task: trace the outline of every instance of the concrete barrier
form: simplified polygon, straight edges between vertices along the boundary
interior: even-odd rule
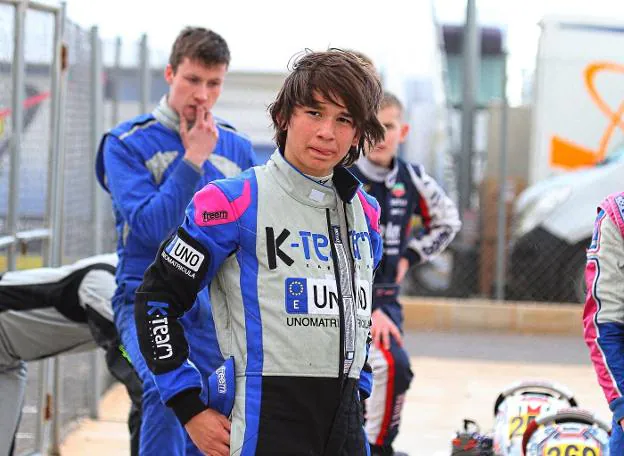
[[[423,298],[419,297],[401,296],[400,300],[404,308],[406,329],[445,331],[497,331],[521,334],[582,335],[582,318],[583,306],[579,304],[520,302],[474,299]]]

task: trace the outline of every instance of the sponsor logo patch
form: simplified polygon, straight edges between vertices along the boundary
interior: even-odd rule
[[[595,252],[599,251],[600,245],[600,235],[601,225],[606,215],[605,211],[601,209],[598,214],[595,221],[594,228],[591,240],[591,243],[588,249],[591,252]]]
[[[224,210],[220,211],[215,211],[211,212],[205,211],[202,214],[202,219],[204,223],[207,223],[212,221],[225,220],[228,218],[228,212]]]
[[[226,370],[224,366],[220,366],[215,372],[217,376],[218,384],[218,393],[221,394],[226,394],[227,392],[227,385],[225,373]]]
[[[396,182],[398,183],[395,183],[391,191],[392,195],[396,197],[397,198],[402,198],[406,193],[405,185],[400,182]]]
[[[265,227],[267,256],[269,269],[273,270],[279,267],[282,263],[290,267],[295,261],[295,252],[299,251],[303,253],[304,260],[327,263],[331,260],[331,251],[330,238],[325,234],[302,230],[297,232],[292,232],[285,228],[278,232],[274,227]],[[356,260],[362,260],[362,248],[367,249],[371,259],[373,255],[372,243],[368,231],[358,232],[352,229],[349,233],[353,256]],[[342,243],[339,227],[333,226],[330,234],[335,243]]]
[[[161,360],[170,359],[173,355],[173,347],[170,341],[170,336],[168,322],[168,315],[169,303],[154,301],[148,301],[147,305],[148,309],[147,314],[150,327],[150,334],[152,345],[152,355],[154,359]]]
[[[194,272],[197,272],[203,263],[204,259],[204,255],[181,239],[176,235],[165,249],[165,251],[169,257],[177,262],[184,267]]]
[[[615,202],[619,210],[619,211],[623,221],[624,219],[624,195],[619,195],[615,197]]]
[[[339,316],[339,305],[338,294],[335,280],[332,276],[324,279],[300,278],[287,278],[285,281],[285,309],[288,314],[325,315]],[[357,305],[357,311],[358,315],[368,316],[370,312],[371,295],[369,282],[364,280],[358,280],[356,285]]]

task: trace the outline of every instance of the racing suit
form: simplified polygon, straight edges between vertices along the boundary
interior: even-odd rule
[[[407,258],[411,265],[427,262],[444,250],[454,237],[461,225],[455,205],[431,177],[427,175],[422,167],[409,164],[395,157],[391,168],[378,166],[362,156],[352,168],[353,173],[363,182],[365,190],[377,199],[381,207],[381,217],[380,226],[383,239],[383,258],[374,280],[373,310],[381,308],[402,332],[403,312],[398,300],[399,286],[396,282],[397,266],[400,258]],[[392,454],[391,446],[398,433],[404,398],[413,376],[407,352],[392,337],[390,349],[371,347],[369,361],[373,371],[373,388],[371,397],[366,401],[366,433],[375,453]]]
[[[156,386],[139,350],[134,321],[135,290],[139,285],[147,268],[154,258],[160,244],[184,219],[184,210],[195,192],[214,179],[232,176],[255,164],[255,156],[250,141],[217,118],[219,136],[215,149],[201,169],[183,159],[184,149],[179,133],[179,118],[164,98],[151,114],[142,115],[121,124],[107,133],[103,138],[98,151],[96,172],[99,182],[111,194],[116,220],[119,262],[116,278],[118,287],[112,300],[116,326],[143,383],[143,418],[141,436],[141,454],[150,455],[160,454],[175,455],[186,454],[186,434],[171,411],[162,404]],[[211,310],[199,307],[189,314],[184,322],[192,333],[201,336],[213,333],[200,326],[209,324],[210,318],[200,318]],[[216,367],[216,343],[205,341],[195,345],[200,348],[193,355],[203,359],[200,365]]]
[[[587,263],[585,273],[587,292],[583,317],[584,335],[597,376],[613,414],[613,423],[610,441],[610,454],[617,455],[624,454],[624,433],[619,423],[624,417],[624,398],[621,394],[624,390],[624,193],[609,195],[599,206],[591,243],[587,251]]]
[[[106,360],[110,373],[125,385],[132,402],[128,423],[130,430],[132,455],[138,455],[139,433],[141,418],[141,383],[130,363],[126,360],[113,324],[111,298],[115,289],[114,275],[117,257],[114,253],[90,257],[70,265],[54,268],[41,268],[8,272],[0,275],[0,398],[0,455],[12,454],[10,448],[17,431],[23,402],[27,378],[26,361],[38,360],[72,351],[91,349],[94,341],[106,351]]]
[[[192,305],[198,290],[209,286],[217,337],[222,356],[235,359],[236,387],[231,429],[230,455],[364,455],[368,450],[361,419],[360,394],[369,394],[361,377],[371,374],[364,369],[369,335],[373,272],[381,256],[381,241],[378,229],[379,210],[376,201],[359,189],[359,183],[345,168],[337,167],[326,186],[300,173],[276,150],[266,165],[248,170],[236,178],[213,182],[196,194],[186,212],[186,218],[177,233],[164,242],[137,292],[136,317],[141,349],[165,401],[183,424],[206,408],[197,395],[202,382],[194,364],[188,361],[188,347],[179,319]]]

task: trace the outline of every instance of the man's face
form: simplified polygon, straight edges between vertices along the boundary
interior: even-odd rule
[[[168,98],[168,105],[181,116],[184,116],[189,123],[193,123],[196,119],[197,107],[204,106],[207,110],[211,110],[221,93],[227,68],[226,64],[217,64],[206,66],[194,60],[184,58],[178,66],[176,71],[168,64],[165,70],[165,79],[170,87]]]
[[[320,177],[329,175],[337,164],[341,162],[352,146],[356,146],[358,142],[358,137],[352,118],[341,99],[337,98],[338,105],[315,93],[314,98],[318,105],[317,107],[303,106],[296,106],[287,127],[287,135],[284,153],[286,159],[301,172],[313,176]]]
[[[408,125],[402,122],[402,113],[398,107],[390,105],[384,108],[379,111],[377,117],[379,121],[383,126],[385,130],[384,139],[371,150],[367,154],[368,159],[372,162],[380,166],[389,167],[398,151],[399,144],[404,141],[409,130]]]

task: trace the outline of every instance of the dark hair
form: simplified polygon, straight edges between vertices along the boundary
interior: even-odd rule
[[[384,109],[390,107],[397,107],[401,114],[403,114],[404,109],[403,105],[396,95],[390,92],[385,91],[380,105],[380,109]]]
[[[312,52],[307,50],[295,57],[291,72],[287,77],[275,101],[268,107],[275,131],[275,139],[280,150],[284,151],[287,134],[287,127],[296,106],[314,106],[318,103],[314,99],[314,92],[337,105],[340,98],[351,116],[360,139],[358,146],[351,149],[339,165],[349,166],[355,162],[363,152],[365,143],[372,147],[384,138],[384,129],[376,117],[382,95],[381,83],[373,67],[365,63],[352,52],[334,48],[321,52]]]
[[[356,55],[359,59],[363,61],[363,63],[371,66],[374,68],[375,66],[372,59],[369,56],[362,52],[357,50],[352,49],[348,49],[347,51]]]
[[[218,34],[211,30],[200,27],[185,27],[179,34],[173,44],[169,59],[169,63],[175,73],[185,57],[198,62],[206,66],[221,64],[229,65],[230,61],[230,54],[228,46],[225,40]]]

